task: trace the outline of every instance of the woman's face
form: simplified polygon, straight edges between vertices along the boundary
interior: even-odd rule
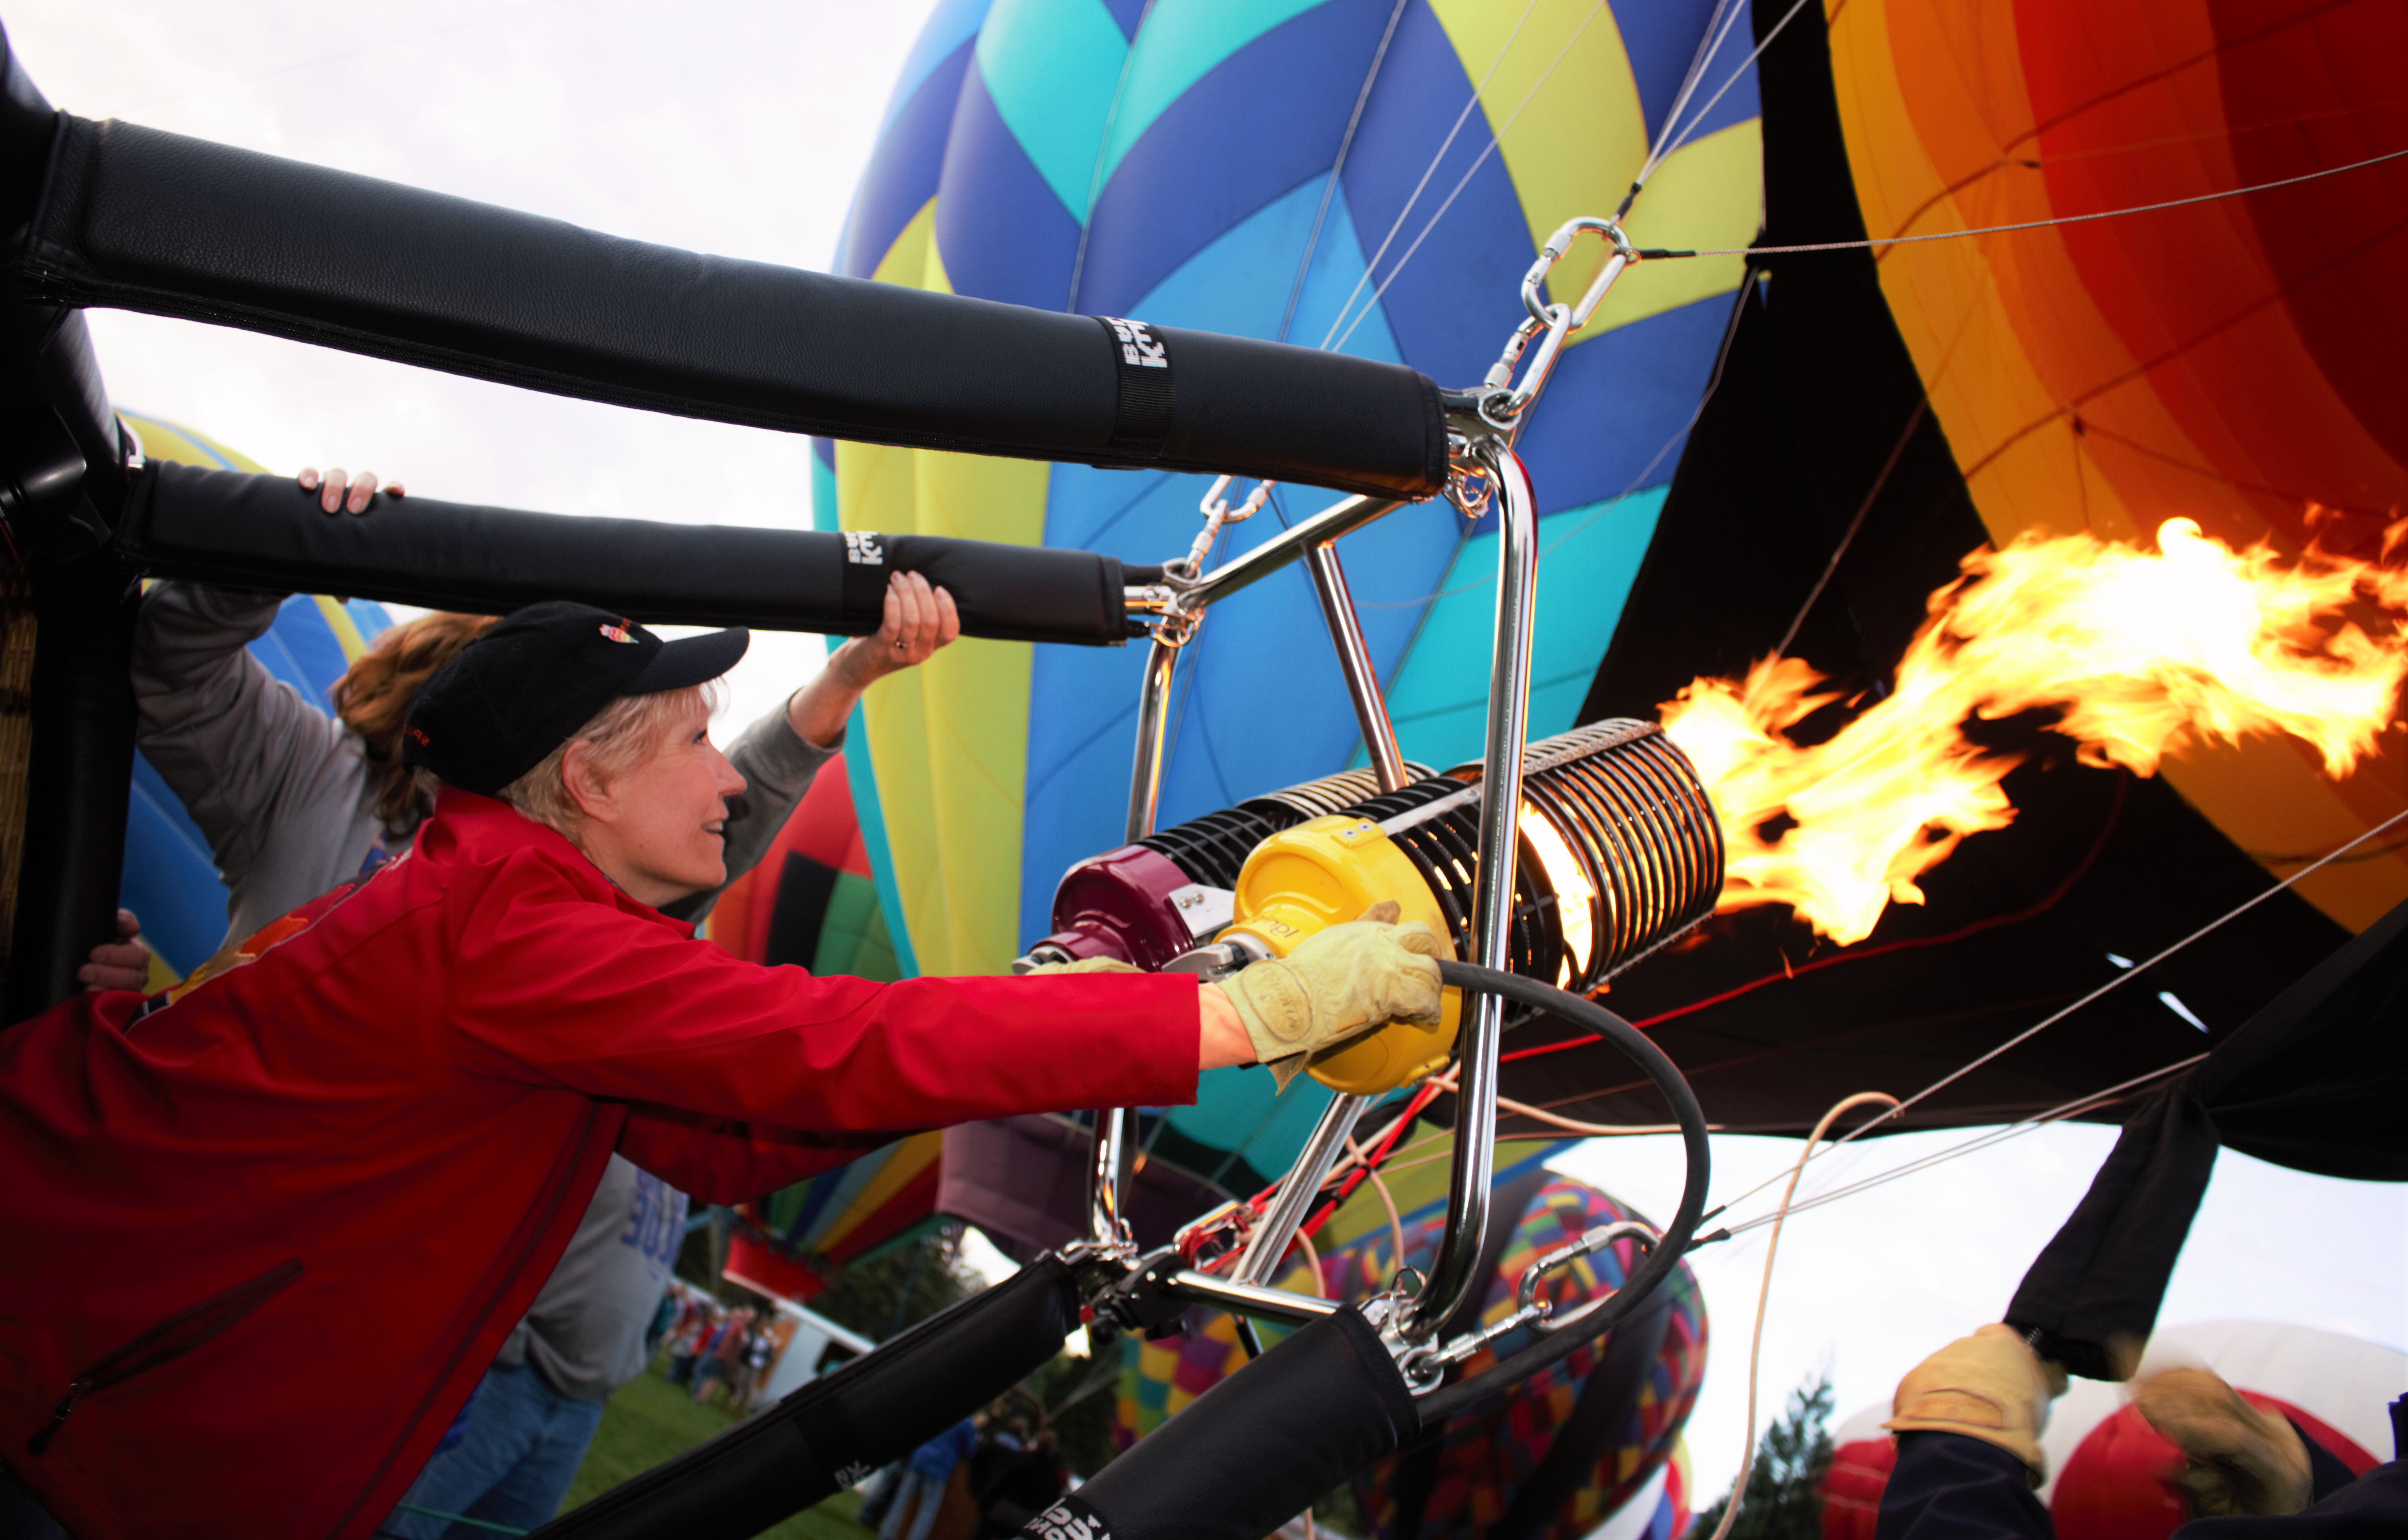
[[[631,896],[656,906],[719,887],[727,879],[723,855],[726,799],[743,791],[745,781],[709,738],[709,708],[698,696],[669,726],[652,752],[629,769],[606,780],[594,799],[580,798],[586,815],[579,840],[590,860]]]

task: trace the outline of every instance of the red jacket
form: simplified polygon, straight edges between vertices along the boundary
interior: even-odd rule
[[[843,1162],[905,1131],[1044,1109],[1192,1101],[1199,1033],[1193,978],[1148,976],[934,979],[882,985],[743,963],[615,889],[564,839],[494,801],[451,792],[408,853],[351,891],[308,907],[308,925],[163,1008],[129,992],[82,996],[0,1034],[0,1456],[76,1535],[367,1535],[399,1498],[566,1246],[613,1148],[705,1202],[736,1202]]]

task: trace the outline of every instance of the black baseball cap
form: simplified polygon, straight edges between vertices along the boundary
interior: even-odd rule
[[[425,767],[452,786],[491,797],[533,768],[616,698],[671,691],[704,683],[727,672],[746,653],[750,632],[738,627],[669,642],[624,617],[584,605],[554,601],[527,606],[502,619],[428,680],[408,712],[402,738],[403,762]]]

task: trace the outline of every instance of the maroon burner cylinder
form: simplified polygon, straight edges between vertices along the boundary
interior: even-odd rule
[[[1052,914],[1055,931],[1031,948],[1016,967],[1109,956],[1154,971],[1209,938],[1231,920],[1234,883],[1246,857],[1266,838],[1311,819],[1337,813],[1379,792],[1375,773],[1367,768],[1347,771],[1240,803],[1082,862],[1069,870],[1058,887]],[[1425,766],[1407,767],[1415,777],[1430,774]]]

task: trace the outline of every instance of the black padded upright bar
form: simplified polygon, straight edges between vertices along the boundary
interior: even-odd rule
[[[38,574],[35,587],[36,642],[32,685],[32,745],[26,771],[26,820],[2,1020],[13,1022],[46,1009],[82,988],[76,973],[95,943],[114,939],[137,724],[130,675],[135,600],[124,575],[115,564],[96,556]]]
[[[1081,1321],[1077,1293],[1068,1267],[1050,1256],[791,1394],[776,1406],[532,1532],[542,1540],[744,1540],[900,1458],[1011,1388],[1046,1362]]]
[[[1414,1405],[1384,1346],[1358,1311],[1349,1309],[1311,1324],[1220,1382],[1054,1508],[1025,1525],[1021,1535],[1045,1540],[1081,1533],[1101,1540],[1255,1540],[1276,1530],[1340,1481],[1390,1452],[1418,1425]]]
[[[68,305],[114,307],[230,325],[549,392],[678,414],[841,438],[1062,461],[1258,476],[1376,495],[1414,498],[1439,492],[1445,477],[1444,430],[1438,389],[1413,369],[1292,346],[1050,312],[697,253],[609,236],[548,219],[128,124],[61,116],[34,207],[0,209],[0,228],[26,227],[13,264],[30,296]]]
[[[366,515],[326,514],[289,478],[161,463],[147,467],[129,499],[115,539],[119,558],[149,573],[264,589],[331,592],[472,612],[500,612],[540,598],[577,600],[650,621],[866,635],[877,630],[888,575],[916,570],[953,594],[968,636],[1111,646],[1127,636],[1122,563],[1092,552],[912,535],[848,535],[564,516],[378,494]]]

